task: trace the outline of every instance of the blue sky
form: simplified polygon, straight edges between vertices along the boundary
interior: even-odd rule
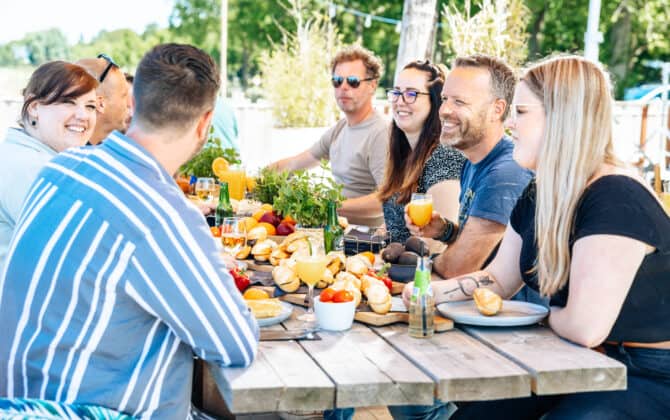
[[[87,42],[101,30],[113,30],[123,28],[129,28],[141,33],[147,24],[156,23],[162,27],[166,27],[174,4],[174,0],[109,0],[105,1],[93,0],[0,0],[0,44],[15,40],[20,39],[27,33],[57,27],[65,33],[70,43],[76,43],[82,35]]]

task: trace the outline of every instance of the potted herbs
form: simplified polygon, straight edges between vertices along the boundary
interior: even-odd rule
[[[274,205],[275,198],[278,196],[280,187],[288,183],[288,172],[284,171],[279,171],[265,167],[260,170],[253,193],[253,198],[263,203],[268,203]]]
[[[238,152],[233,148],[222,148],[220,139],[210,134],[208,140],[202,150],[189,161],[180,168],[179,173],[190,176],[192,175],[199,178],[203,177],[208,178],[215,178],[212,167],[212,163],[216,157],[223,157],[231,164],[237,164],[241,163]]]
[[[343,200],[342,186],[325,173],[330,171],[327,162],[322,160],[320,175],[314,175],[307,171],[299,171],[293,172],[288,181],[281,184],[274,202],[273,207],[283,215],[289,215],[295,219],[299,227],[306,228],[322,228],[327,223],[328,201],[334,201],[338,208]]]

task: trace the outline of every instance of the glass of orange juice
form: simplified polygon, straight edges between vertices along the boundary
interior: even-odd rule
[[[301,321],[312,322],[316,322],[313,306],[313,291],[315,286],[323,276],[328,263],[323,246],[319,246],[312,238],[307,238],[310,243],[310,255],[300,257],[296,259],[295,271],[298,276],[308,287],[308,309],[306,313],[298,317]]]
[[[433,210],[432,194],[413,193],[408,208],[408,214],[413,224],[419,227],[424,227],[430,222]]]
[[[246,174],[244,166],[240,165],[230,165],[227,170],[223,171],[219,174],[219,180],[222,182],[227,182],[229,187],[229,197],[236,200],[242,200],[244,197],[246,189]]]

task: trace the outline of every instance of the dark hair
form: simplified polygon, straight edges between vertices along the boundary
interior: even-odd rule
[[[405,134],[393,120],[390,138],[389,153],[384,182],[380,189],[379,196],[382,201],[388,200],[394,193],[398,192],[397,203],[404,204],[410,201],[412,193],[416,191],[419,179],[426,161],[434,150],[440,143],[441,122],[439,116],[439,110],[441,103],[441,93],[445,79],[445,71],[439,66],[427,61],[419,60],[408,63],[403,69],[414,69],[425,72],[427,76],[427,87],[429,94],[431,109],[421,131],[416,147],[412,150]]]
[[[509,65],[499,58],[485,55],[471,55],[473,56],[457,57],[453,63],[453,68],[458,67],[468,67],[483,68],[489,71],[491,82],[491,94],[498,99],[502,99],[506,101],[506,106],[505,111],[501,117],[501,121],[505,121],[509,114],[509,109],[512,103],[516,82],[516,77],[514,72]]]
[[[350,45],[337,52],[331,63],[331,73],[334,73],[335,67],[342,62],[349,62],[358,60],[362,61],[366,69],[367,76],[378,80],[383,72],[383,65],[381,60],[371,51],[359,45]]]
[[[62,103],[68,100],[77,98],[97,88],[98,82],[90,73],[81,66],[64,61],[51,61],[41,65],[33,72],[27,85],[23,91],[24,102],[21,111],[21,119],[19,123],[22,127],[29,119],[29,115],[28,110],[32,103],[37,102],[46,105],[57,103]]]
[[[190,124],[202,114],[213,109],[217,93],[220,85],[219,72],[215,62],[206,52],[189,45],[169,43],[158,45],[144,55],[137,68],[134,83],[135,112],[133,118],[157,128],[169,126],[181,128],[186,124]]]

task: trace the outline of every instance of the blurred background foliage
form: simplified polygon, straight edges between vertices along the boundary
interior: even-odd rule
[[[52,59],[76,59],[95,56],[100,52],[108,53],[131,74],[143,53],[155,44],[166,41],[189,42],[201,47],[218,59],[220,55],[221,0],[176,0],[168,28],[149,25],[141,35],[130,30],[103,31],[90,41],[69,45],[63,33],[57,29],[27,34],[24,38],[0,45],[0,66],[35,66]],[[655,82],[660,79],[659,71],[644,66],[644,60],[670,61],[670,3],[666,0],[602,0],[600,28],[605,40],[600,46],[600,58],[614,76],[619,98],[624,88],[634,86],[644,81]],[[228,0],[228,25],[227,74],[232,86],[246,90],[254,87],[254,82],[258,80],[262,58],[283,42],[282,28],[296,28],[292,17],[282,9],[283,0]],[[555,52],[580,52],[583,48],[588,11],[588,0],[518,0],[524,4],[527,15],[525,30],[527,52],[520,61],[533,60]],[[327,0],[303,0],[302,5],[306,12],[326,16],[337,30],[343,43],[358,42],[377,53],[384,61],[386,70],[379,86],[391,86],[400,36],[395,25],[374,20],[367,23],[365,17],[339,10],[331,17]],[[432,59],[446,64],[455,54],[445,9],[466,13],[466,0],[438,0],[439,16]],[[395,0],[333,0],[334,4],[376,16],[398,20],[402,18],[403,1]],[[483,2],[473,2],[468,13],[474,15],[479,11]]]

